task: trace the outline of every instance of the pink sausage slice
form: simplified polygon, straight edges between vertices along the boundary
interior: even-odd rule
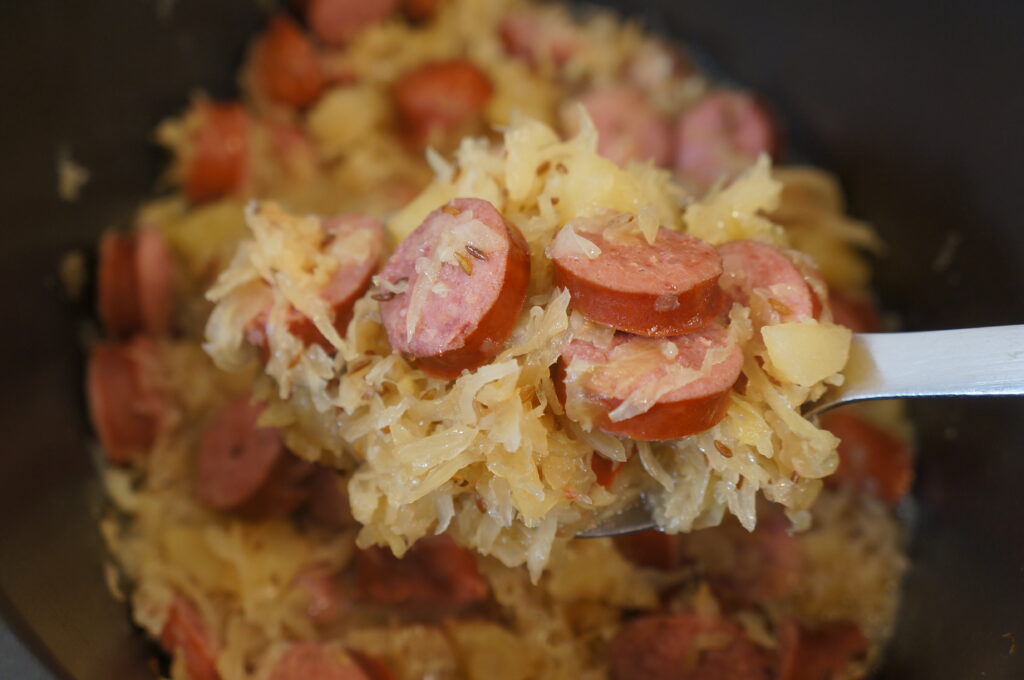
[[[394,105],[408,141],[412,146],[420,148],[428,144],[447,145],[462,136],[476,131],[482,121],[482,114],[494,91],[489,75],[468,59],[457,58],[451,60],[427,63],[407,72],[395,81],[392,90]]]
[[[129,335],[142,327],[139,300],[135,238],[131,235],[121,235],[107,232],[100,240],[97,282],[97,310],[104,329],[110,337],[123,337]]]
[[[754,161],[760,153],[776,154],[778,144],[776,127],[764,109],[751,96],[738,92],[720,91],[708,95],[692,109],[682,114],[677,124],[675,165],[677,172],[704,188],[708,188],[720,179],[732,177]]]
[[[218,413],[204,431],[198,452],[196,485],[199,500],[215,510],[234,511],[257,518],[286,514],[300,505],[307,498],[303,485],[312,470],[311,464],[296,458],[286,450],[277,429],[256,426],[263,406],[251,402],[247,394],[233,400]]]
[[[91,419],[104,450],[111,462],[123,464],[130,462],[146,452],[153,444],[158,428],[160,404],[159,397],[147,383],[145,374],[146,368],[156,350],[150,341],[139,338],[131,342],[121,343],[99,343],[92,348],[87,366],[87,391]]]
[[[547,64],[562,65],[580,48],[580,38],[575,24],[534,7],[522,7],[509,12],[500,22],[499,31],[506,50],[511,55],[523,59],[534,66]]]
[[[432,213],[397,248],[380,274],[381,280],[395,290],[378,290],[382,318],[392,349],[415,358],[424,371],[438,377],[452,379],[464,369],[474,369],[497,355],[512,331],[524,303],[530,276],[530,260],[528,246],[518,229],[506,221],[488,201],[467,198],[454,200]]]
[[[779,646],[778,680],[830,680],[850,677],[850,666],[852,662],[863,662],[868,652],[868,644],[863,632],[857,625],[846,621],[831,622],[814,629],[804,628],[792,620],[783,621],[778,632]]]
[[[654,109],[641,91],[627,86],[620,85],[593,91],[582,97],[581,101],[591,118],[598,132],[598,153],[623,167],[628,161],[651,161],[658,167],[670,167],[672,160],[673,134],[669,121]]]
[[[755,241],[741,240],[726,243],[717,248],[722,259],[723,273],[719,283],[729,300],[750,307],[752,320],[759,326],[779,323],[812,320],[820,314],[821,302],[808,281],[808,277],[817,276],[816,272],[805,273],[784,252],[773,246]]]
[[[166,335],[171,329],[175,305],[174,274],[174,261],[169,246],[159,230],[151,227],[144,227],[137,231],[135,239],[135,263],[137,274],[139,307],[143,328],[151,335]]]
[[[161,645],[172,655],[182,655],[190,680],[219,680],[220,676],[216,669],[217,648],[209,631],[199,612],[191,601],[180,595],[175,595],[160,636]]]
[[[306,17],[312,31],[323,42],[332,47],[339,47],[348,43],[366,28],[385,20],[395,13],[399,4],[399,0],[308,0],[306,8]]]
[[[573,340],[564,351],[555,368],[556,387],[562,400],[575,399],[580,407],[591,416],[593,425],[606,432],[645,441],[657,441],[681,438],[710,428],[723,418],[728,407],[730,391],[740,375],[743,358],[739,344],[732,340],[724,326],[713,324],[700,331],[664,339],[650,339],[617,332],[609,348],[602,348],[583,340]],[[615,410],[628,405],[626,399],[632,399],[640,412],[635,415]],[[612,420],[618,414],[622,419]]]
[[[706,618],[693,614],[650,615],[637,618],[623,626],[608,646],[611,680],[765,680],[770,677],[770,663],[737,625],[720,618]]]
[[[593,321],[635,334],[653,337],[671,336],[698,330],[712,321],[722,306],[718,280],[722,272],[722,263],[713,246],[697,238],[661,227],[651,245],[641,234],[632,234],[610,238],[607,231],[589,231],[578,225],[575,232],[599,248],[601,253],[592,258],[587,253],[559,252],[557,241],[551,251],[555,267],[555,285],[568,289],[572,299],[572,306]]]
[[[371,680],[356,661],[340,647],[316,642],[295,642],[278,661],[269,675],[268,680]]]

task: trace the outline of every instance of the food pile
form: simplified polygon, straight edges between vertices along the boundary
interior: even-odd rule
[[[242,102],[216,102],[201,96],[157,131],[174,158],[167,176],[175,190],[142,206],[131,230],[103,235],[99,255],[96,302],[105,337],[90,348],[87,387],[111,504],[100,524],[114,557],[111,588],[131,602],[134,619],[169,653],[171,678],[370,678],[844,678],[864,675],[891,629],[905,557],[893,508],[910,486],[910,459],[899,405],[840,410],[815,423],[800,408],[842,380],[851,331],[876,327],[862,250],[878,244],[869,227],[846,216],[835,181],[813,168],[772,168],[780,134],[765,107],[747,93],[719,88],[694,69],[682,50],[600,11],[574,17],[562,6],[468,0],[421,2],[308,0],[298,15],[276,14],[252,43],[241,72]],[[640,501],[663,529],[610,539],[571,539],[578,530]]]

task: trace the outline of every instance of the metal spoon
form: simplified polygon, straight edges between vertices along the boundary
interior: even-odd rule
[[[821,399],[804,407],[804,415],[811,417],[839,405],[866,400],[915,397],[992,396],[1024,395],[1024,325],[919,332],[853,334],[850,357],[844,372],[846,379],[842,386],[830,389]],[[654,527],[648,508],[639,502],[612,516],[604,518],[591,528],[576,535],[580,537],[601,537],[633,532]]]

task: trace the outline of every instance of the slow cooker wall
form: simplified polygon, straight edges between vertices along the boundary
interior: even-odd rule
[[[145,142],[159,118],[178,109],[197,84],[217,95],[229,95],[245,39],[260,23],[260,11],[251,0],[181,0],[170,2],[15,0],[0,7],[0,73],[9,97],[0,117],[7,131],[1,204],[7,217],[0,256],[4,334],[0,342],[6,368],[0,420],[6,450],[0,458],[0,602],[5,616],[58,675],[79,680],[149,677],[146,646],[128,624],[125,607],[108,598],[103,579],[101,546],[91,517],[100,500],[89,457],[89,435],[82,394],[77,309],[63,300],[53,275],[62,252],[88,246],[105,227],[123,222],[157,180],[163,157]],[[1015,260],[1024,255],[1024,232],[1016,203],[1024,145],[1024,88],[1024,5],[1007,0],[952,4],[910,0],[886,3],[748,2],[682,3],[611,3],[661,31],[692,41],[713,57],[723,72],[765,94],[782,112],[791,146],[842,177],[853,212],[874,222],[891,247],[879,264],[878,283],[886,306],[900,314],[907,329],[926,329],[1024,321],[1024,274]],[[897,633],[881,678],[1024,678],[1024,652],[1013,653],[1014,638],[1024,641],[1024,502],[1017,480],[1024,478],[1022,403],[1014,400],[942,401],[914,405],[921,449],[911,567]],[[79,202],[70,204],[56,199],[54,162],[62,145],[93,172]]]

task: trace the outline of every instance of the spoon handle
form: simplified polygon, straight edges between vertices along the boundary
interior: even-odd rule
[[[1024,395],[1024,325],[918,332],[854,334],[844,385],[827,395],[812,409],[817,412],[842,403],[872,399],[906,397]]]

